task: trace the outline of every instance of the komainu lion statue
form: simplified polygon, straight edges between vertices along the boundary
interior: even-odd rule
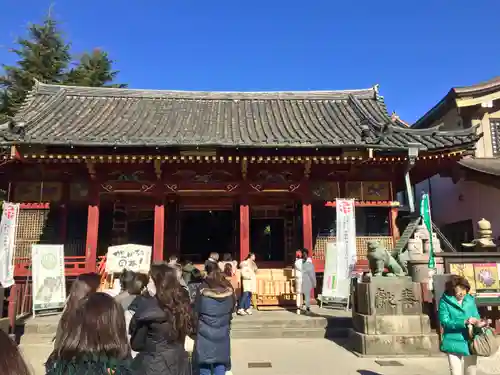
[[[368,247],[367,256],[371,272],[373,276],[383,276],[384,269],[387,268],[388,272],[385,276],[405,276],[405,273],[402,267],[380,243],[380,242],[376,240],[372,240],[367,242],[367,249]]]

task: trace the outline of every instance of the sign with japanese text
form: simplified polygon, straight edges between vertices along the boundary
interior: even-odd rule
[[[14,284],[14,267],[13,263],[14,257],[16,237],[16,230],[19,214],[19,204],[4,202],[3,205],[3,209],[0,224],[0,283],[2,287],[7,288]]]
[[[32,276],[33,298],[33,311],[48,310],[63,308],[66,301],[66,285],[65,276],[64,249],[64,245],[46,245],[32,244]]]
[[[148,273],[150,269],[152,249],[151,246],[147,246],[134,244],[126,244],[122,245],[112,246],[108,248],[106,263],[106,272],[109,274],[116,273],[120,273],[125,269],[137,272]]]
[[[352,275],[357,261],[356,244],[355,208],[354,199],[336,199],[336,248],[337,252],[336,267],[336,281],[333,292],[333,298],[349,298],[350,290],[343,285],[345,284],[350,285]]]

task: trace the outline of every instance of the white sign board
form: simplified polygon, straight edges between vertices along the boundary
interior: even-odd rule
[[[353,199],[336,199],[336,247],[337,253],[336,268],[336,281],[333,293],[333,297],[339,299],[348,299],[350,295],[350,287],[351,279],[357,261],[356,244],[355,206]],[[349,287],[345,287],[346,282]]]
[[[0,225],[0,283],[2,287],[7,288],[14,284],[14,267],[13,263],[15,250],[16,230],[19,214],[19,204],[4,202]]]
[[[336,243],[332,242],[328,242],[326,245],[325,256],[325,264],[323,282],[322,291],[321,295],[328,298],[332,298],[336,283],[337,263],[337,256]]]
[[[49,310],[63,308],[66,301],[66,285],[65,276],[64,249],[64,245],[42,245],[34,244],[32,247],[32,277],[33,299],[33,312],[43,310]]]
[[[108,274],[117,273],[121,273],[125,269],[137,272],[148,273],[150,269],[152,249],[151,246],[146,246],[134,244],[126,244],[122,245],[112,246],[108,248],[106,263],[106,271]]]

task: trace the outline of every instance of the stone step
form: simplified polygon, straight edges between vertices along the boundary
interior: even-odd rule
[[[323,316],[315,313],[311,316],[299,315],[291,312],[281,311],[279,312],[256,312],[250,316],[235,316],[232,321],[232,325],[231,329],[233,338],[298,338],[305,337],[309,338],[338,337],[346,337],[348,333],[348,329],[353,327],[352,318],[345,316]],[[55,315],[53,316],[39,317],[27,319],[20,331],[31,340],[31,336],[44,336],[39,338],[33,338],[33,340],[45,340],[45,336],[54,338],[59,320],[59,316]]]
[[[323,329],[328,326],[328,320],[323,318],[315,318],[304,320],[267,320],[253,319],[245,317],[238,317],[233,320],[231,324],[233,329],[244,328],[260,328],[264,329],[271,328],[292,328],[313,329],[318,328]]]
[[[285,338],[325,338],[325,329],[315,328],[317,329],[309,329],[305,330],[300,328],[291,329],[293,328],[284,329],[278,328],[272,328],[268,329],[232,329],[231,334],[231,339],[262,339]]]
[[[342,327],[336,326],[330,327],[325,324],[316,326],[311,326],[307,327],[301,326],[295,326],[291,324],[246,324],[233,324],[231,330],[237,338],[241,336],[248,331],[251,339],[255,336],[253,332],[257,332],[264,336],[261,337],[282,337],[281,333],[286,336],[286,332],[290,332],[291,337],[303,337],[295,332],[305,332],[306,335],[309,331],[313,336],[317,335],[317,332],[321,332],[321,337],[325,337],[326,332],[330,333],[326,336],[339,337],[344,337],[347,333],[350,326],[348,325]],[[43,339],[45,337],[54,337],[57,329],[57,325],[45,325],[27,325],[24,330],[23,336],[39,336]]]
[[[231,337],[235,339],[251,339],[274,338],[327,338],[331,339],[336,338],[346,338],[349,334],[349,328],[311,328],[307,329],[299,328],[276,328],[258,329],[242,328],[234,329],[231,330]]]
[[[317,328],[304,329],[302,328],[288,328],[284,329],[275,327],[266,329],[258,328],[236,328],[231,330],[231,339],[242,339],[287,338],[316,338],[320,339],[327,338],[346,338],[350,330],[347,328],[337,328],[333,329]],[[49,345],[53,342],[54,334],[40,333],[26,333],[21,338],[21,345]]]
[[[312,317],[300,315],[290,314],[290,318],[273,319],[272,317],[263,317],[257,314],[250,316],[235,316],[232,322],[232,329],[256,329],[279,328],[286,329],[290,328],[313,329],[324,329],[327,327],[352,327],[352,322],[351,318],[341,317],[330,317],[312,316]],[[53,317],[39,317],[27,319],[24,325],[24,333],[43,334],[52,334],[56,332],[59,318],[55,316]]]

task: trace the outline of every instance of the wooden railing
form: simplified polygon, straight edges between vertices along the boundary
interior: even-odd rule
[[[76,276],[86,272],[95,272],[98,270],[90,270],[87,265],[85,256],[65,256],[65,274],[67,277]],[[31,262],[30,258],[24,257],[16,257],[15,262],[14,273],[15,277],[27,277],[31,276]],[[105,258],[103,255],[98,258],[98,267],[103,262]]]
[[[358,270],[368,270],[368,261],[366,257],[367,251],[367,243],[371,240],[375,240],[379,241],[381,245],[390,251],[394,246],[393,237],[387,236],[356,236],[356,242],[357,256],[358,260],[357,265]],[[326,249],[327,243],[336,241],[336,236],[318,236],[315,243],[313,255],[313,262],[315,266],[316,272],[324,272],[325,258]]]
[[[380,242],[380,244],[388,250],[390,250],[394,247],[393,238],[392,236],[356,236],[356,244],[357,254],[358,260],[366,260],[367,248],[367,243],[372,240],[376,240]],[[327,243],[336,241],[336,236],[317,236],[313,254],[313,259],[323,260],[324,262],[325,256]]]
[[[17,257],[14,262],[15,266],[14,268],[15,284],[10,289],[8,314],[12,327],[18,319],[32,313],[32,290],[31,267],[31,262],[30,258]],[[105,260],[104,256],[98,257],[98,262],[96,270],[89,269],[87,265],[85,256],[67,256],[65,259],[65,275],[68,279],[66,281],[70,281],[83,273],[90,272],[95,272],[102,273],[104,268]]]

